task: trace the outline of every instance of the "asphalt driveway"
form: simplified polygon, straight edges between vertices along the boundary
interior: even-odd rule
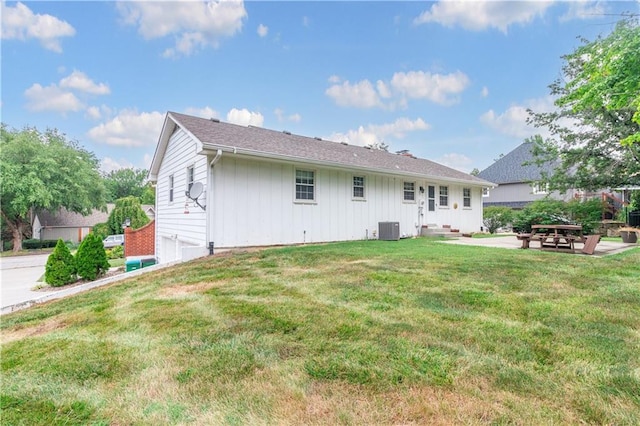
[[[39,284],[38,280],[44,275],[46,262],[49,254],[44,254],[40,255],[32,255],[5,257],[0,258],[0,281],[1,297],[0,304],[2,308],[38,298],[43,293],[30,290]]]

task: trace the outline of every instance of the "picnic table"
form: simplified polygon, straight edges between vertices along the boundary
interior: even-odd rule
[[[563,251],[575,253],[575,242],[584,244],[581,252],[585,254],[593,254],[596,246],[600,240],[600,235],[583,235],[582,225],[569,225],[559,224],[557,225],[532,225],[532,233],[521,233],[517,235],[518,240],[522,240],[522,249],[530,248],[530,241],[539,241],[541,250]]]
[[[584,242],[584,238],[581,225],[572,225],[559,224],[555,225],[533,225],[530,240],[533,241],[540,241],[540,249],[549,249],[557,251],[570,250],[571,252],[575,252],[575,241]]]

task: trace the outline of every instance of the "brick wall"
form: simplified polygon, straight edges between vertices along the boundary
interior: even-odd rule
[[[130,228],[125,228],[125,240],[124,251],[125,258],[131,256],[155,255],[155,221],[152,221],[141,228],[134,230]]]

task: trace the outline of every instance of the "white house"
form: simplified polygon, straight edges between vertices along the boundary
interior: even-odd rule
[[[207,254],[210,242],[217,248],[278,245],[378,238],[379,222],[397,222],[401,236],[418,236],[423,225],[450,225],[464,232],[479,231],[482,224],[482,191],[492,183],[424,159],[339,143],[251,126],[247,127],[170,112],[166,116],[148,177],[156,183],[156,253],[159,263],[188,259]],[[196,203],[187,196],[189,188],[204,188]]]

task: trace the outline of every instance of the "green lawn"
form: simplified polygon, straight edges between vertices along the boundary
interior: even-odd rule
[[[2,423],[32,425],[297,424],[640,424],[640,249],[605,258],[525,250],[510,250],[450,245],[422,238],[395,242],[372,241],[318,245],[221,255],[160,270],[70,298],[2,316]]]

